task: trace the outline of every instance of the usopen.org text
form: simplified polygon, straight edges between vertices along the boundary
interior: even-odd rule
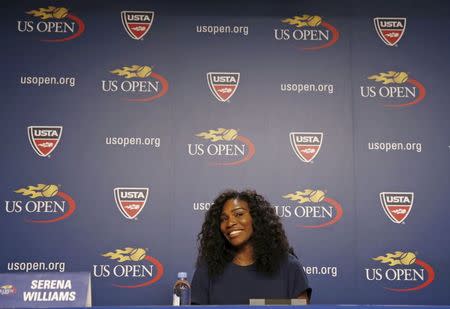
[[[307,275],[317,275],[326,276],[337,277],[338,273],[338,270],[336,266],[304,266],[303,268],[304,270]]]
[[[14,271],[29,272],[34,271],[38,272],[53,271],[64,272],[65,270],[65,262],[8,262],[7,265],[7,270],[10,271]]]
[[[159,137],[106,137],[105,141],[106,145],[120,146],[124,147],[133,146],[146,146],[158,148],[160,147],[161,141]]]
[[[334,92],[334,85],[332,84],[310,83],[283,83],[280,85],[280,89],[282,92],[303,93],[316,93],[333,94]]]
[[[221,25],[197,25],[196,28],[196,32],[199,33],[206,33],[215,35],[218,34],[237,34],[247,36],[248,34],[249,27],[247,26],[243,26]]]
[[[76,81],[75,77],[63,77],[35,76],[21,76],[20,79],[20,83],[26,85],[34,85],[39,87],[43,85],[58,85],[74,87],[76,85]]]
[[[422,150],[422,145],[421,143],[413,142],[369,142],[368,145],[368,149],[372,151],[382,151],[386,152],[393,151],[414,151],[420,153]]]

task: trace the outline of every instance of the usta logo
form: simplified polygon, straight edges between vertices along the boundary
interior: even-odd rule
[[[27,11],[26,14],[42,19],[36,23],[35,20],[22,20],[18,21],[17,28],[19,32],[34,32],[50,34],[53,37],[57,36],[57,38],[45,39],[40,39],[44,42],[66,42],[74,39],[80,36],[84,32],[85,28],[84,22],[81,19],[69,12],[68,8],[50,6],[46,8],[40,8],[36,10]]]
[[[289,135],[291,146],[294,152],[301,161],[307,163],[312,163],[314,159],[318,154],[322,145],[323,137],[323,132],[291,132]]]
[[[239,84],[240,78],[240,73],[220,72],[208,72],[207,75],[207,80],[209,88],[215,98],[221,102],[227,102],[233,95],[236,91]]]
[[[405,32],[406,26],[406,18],[401,18],[375,17],[374,22],[375,29],[379,37],[386,45],[391,47],[393,46],[397,46],[397,44],[403,36]]]
[[[63,126],[29,126],[27,129],[29,141],[33,149],[39,156],[44,157],[50,157],[51,153],[55,150],[60,141],[62,134]]]
[[[413,205],[414,199],[414,192],[380,192],[380,201],[383,209],[388,218],[393,222],[398,224],[403,223],[410,213]]]
[[[141,40],[149,31],[152,25],[154,19],[155,13],[152,11],[122,11],[121,14],[122,23],[125,30],[130,37],[135,40]]]
[[[114,196],[116,204],[119,210],[124,217],[128,219],[137,219],[137,217],[143,209],[146,204],[148,196],[149,190],[148,188],[134,188],[123,187],[119,188],[114,188]]]
[[[24,221],[31,223],[53,223],[64,220],[71,216],[74,212],[76,208],[76,204],[72,197],[66,193],[61,191],[57,185],[53,184],[40,184],[19,189],[13,192],[29,197],[29,200],[5,200],[5,212],[8,214],[33,214],[33,219],[27,218]]]
[[[104,257],[116,261],[116,264],[99,264],[93,265],[93,275],[97,278],[117,278],[121,283],[113,283],[113,286],[120,288],[139,288],[148,286],[157,282],[163,277],[164,272],[164,268],[160,261],[153,257],[147,254],[148,249],[140,248],[127,247],[123,249],[117,249],[113,252],[108,252],[101,255]]]

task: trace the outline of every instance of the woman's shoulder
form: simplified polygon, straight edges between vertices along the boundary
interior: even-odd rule
[[[303,269],[302,263],[300,261],[298,257],[290,253],[289,253],[283,261],[284,266],[291,270],[300,268]]]

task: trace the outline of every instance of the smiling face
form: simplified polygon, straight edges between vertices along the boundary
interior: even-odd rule
[[[246,245],[251,237],[253,233],[252,219],[249,207],[247,202],[236,199],[229,199],[224,204],[220,218],[220,229],[222,233],[229,242],[229,243],[235,247],[240,247]]]

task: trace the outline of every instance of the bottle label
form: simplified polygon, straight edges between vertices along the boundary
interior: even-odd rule
[[[173,306],[180,306],[180,297],[178,297],[174,292],[173,297]]]

